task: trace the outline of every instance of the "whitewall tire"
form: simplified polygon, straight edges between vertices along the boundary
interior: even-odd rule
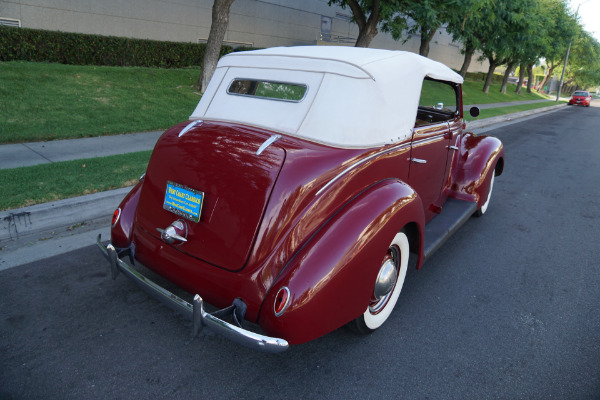
[[[493,169],[491,172],[491,177],[489,190],[487,198],[485,203],[477,210],[476,215],[476,216],[480,217],[480,216],[484,215],[488,208],[492,194],[493,186],[494,184],[495,172]]]
[[[381,326],[389,317],[396,304],[403,286],[408,266],[409,258],[409,243],[408,238],[404,232],[400,232],[395,236],[390,245],[387,253],[383,258],[381,270],[382,272],[386,264],[392,263],[395,267],[395,278],[393,283],[393,287],[387,294],[376,296],[377,286],[380,279],[381,271],[373,286],[374,286],[372,297],[364,313],[354,321],[356,329],[362,333],[368,333],[372,332]]]

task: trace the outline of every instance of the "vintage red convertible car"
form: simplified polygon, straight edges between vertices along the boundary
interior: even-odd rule
[[[113,214],[110,245],[97,240],[98,247],[110,262],[113,278],[121,272],[162,301],[193,321],[194,335],[204,326],[248,347],[270,352],[284,351],[290,345],[312,340],[351,322],[360,332],[372,332],[386,321],[398,299],[410,259],[417,267],[471,216],[486,213],[495,177],[503,172],[504,148],[498,139],[466,132],[462,106],[461,76],[442,64],[408,52],[338,47],[293,47],[234,53],[222,58],[206,91],[189,120],[167,130],[157,142],[145,174]],[[191,294],[188,302],[147,279],[132,263],[149,268]],[[206,312],[202,301],[222,309],[213,313]]]
[[[575,91],[570,97],[568,105],[582,105],[588,107],[589,107],[592,99],[591,95],[586,91]]]

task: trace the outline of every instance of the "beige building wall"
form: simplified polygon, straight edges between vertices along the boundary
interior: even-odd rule
[[[30,28],[158,40],[188,42],[206,41],[210,30],[212,0],[0,0],[0,22],[4,19],[12,24],[18,19],[22,27]],[[323,36],[351,46],[358,35],[357,25],[350,22],[351,12],[336,6],[330,7],[325,0],[236,0],[232,5],[229,25],[225,40],[228,44],[261,47],[326,44],[331,43],[318,40]],[[456,69],[461,67],[463,59],[458,45],[451,42],[451,37],[442,29],[432,41],[429,57]],[[418,53],[419,39],[413,38],[404,43],[393,40],[389,34],[379,33],[370,44],[374,48],[405,50]],[[487,71],[487,62],[480,64],[474,58],[469,71]]]

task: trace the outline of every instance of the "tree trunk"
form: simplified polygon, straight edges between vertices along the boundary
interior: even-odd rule
[[[508,63],[503,79],[500,91],[501,93],[506,94],[507,85],[509,77],[512,72],[515,63],[511,61],[511,62]]]
[[[556,64],[550,64],[546,74],[543,79],[539,86],[537,91],[539,92],[543,92],[544,90],[544,86],[548,83],[549,79],[552,75],[556,65],[558,65],[558,63]]]
[[[475,50],[474,48],[466,48],[465,51],[465,55],[463,63],[461,69],[459,73],[464,79],[465,77],[471,62],[471,60]]]
[[[205,50],[202,68],[202,72],[196,86],[202,93],[205,91],[214,72],[220,56],[221,47],[228,25],[230,8],[234,0],[214,0],[213,4],[211,28]]]
[[[354,47],[369,47],[370,43],[374,37],[378,34],[378,30],[376,25],[368,24],[363,29],[359,29],[359,34],[356,42]]]
[[[428,31],[422,27],[421,28],[421,39],[419,53],[422,56],[427,57],[429,53],[430,47],[430,43],[434,36],[436,32],[438,27],[435,28],[430,31]]]
[[[528,78],[527,89],[527,93],[531,93],[535,78],[533,74],[533,64],[528,64],[527,67]]]
[[[526,70],[525,69],[526,65],[522,64],[520,64],[519,69],[519,80],[517,84],[516,93],[520,95],[525,78],[525,74]]]
[[[371,13],[367,19],[362,8],[357,0],[347,0],[347,3],[352,12],[359,29],[359,34],[354,47],[368,47],[373,38],[379,33],[377,27],[381,19],[381,15],[380,13],[381,9],[380,0],[372,0]]]
[[[497,66],[496,64],[496,60],[490,57],[488,57],[489,63],[488,73],[487,74],[485,84],[484,82],[483,92],[487,94],[489,92],[489,88],[492,82],[494,72]]]

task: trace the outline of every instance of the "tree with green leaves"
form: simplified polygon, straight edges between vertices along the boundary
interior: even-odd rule
[[[585,89],[592,86],[600,85],[600,43],[582,28],[573,41],[573,43],[565,76],[564,86],[573,88],[573,90],[578,89]]]
[[[489,24],[488,18],[492,19],[495,18],[494,13],[489,12],[495,0],[473,0],[467,1],[463,0],[464,5],[460,14],[453,14],[446,27],[447,32],[451,34],[454,41],[462,44],[461,52],[464,56],[463,63],[459,73],[464,78],[472,60],[472,57],[476,51],[481,49],[483,40],[484,42],[488,31],[486,28]]]
[[[349,8],[352,12],[353,16],[352,20],[358,25],[359,30],[359,34],[354,47],[369,47],[372,40],[379,32],[378,27],[384,21],[393,21],[400,10],[400,5],[405,0],[329,0],[328,5],[338,5],[344,9]]]
[[[459,20],[464,15],[464,11],[470,0],[405,0],[402,4],[402,15],[396,15],[396,18],[391,21],[384,21],[383,30],[390,32],[395,40],[399,40],[404,33],[404,42],[415,35],[420,36],[420,45],[419,54],[426,57],[428,56],[430,48],[430,44],[437,31],[445,24],[449,23],[453,20]],[[408,28],[404,32],[401,30]]]
[[[563,63],[570,41],[574,38],[578,31],[579,25],[575,17],[569,10],[566,0],[543,0],[545,9],[548,14],[550,27],[543,36],[546,40],[545,47],[541,55],[545,58],[547,69],[546,74],[538,88],[539,92],[543,91],[546,84],[554,73],[555,69]]]
[[[530,93],[535,79],[533,72],[533,68],[538,62],[550,45],[549,39],[552,35],[554,24],[551,13],[549,11],[548,2],[553,0],[536,0],[533,4],[526,22],[526,28],[524,32],[524,40],[521,41],[522,47],[518,54],[517,60],[520,64],[519,71],[519,79],[516,90],[517,95],[521,93],[526,72],[528,76],[527,88],[527,92]]]
[[[516,65],[530,63],[538,59],[540,55],[535,50],[536,43],[539,34],[543,32],[541,24],[543,13],[541,12],[539,0],[521,0],[517,2],[512,2],[513,8],[509,11],[510,19],[507,25],[511,30],[508,34],[510,41],[507,51],[506,62],[506,68],[500,91],[502,93],[506,93],[508,80]],[[521,88],[524,78],[524,73],[520,73],[520,81],[517,85],[517,91]]]

